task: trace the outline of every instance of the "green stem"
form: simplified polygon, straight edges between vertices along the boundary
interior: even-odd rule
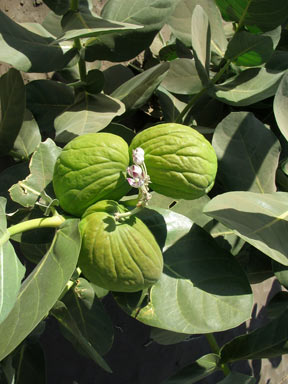
[[[203,87],[200,92],[193,96],[189,102],[183,110],[179,114],[174,122],[176,123],[180,123],[181,124],[183,119],[185,116],[192,108],[196,103],[208,89],[208,87]],[[227,60],[225,64],[220,70],[213,78],[210,83],[210,84],[214,85],[220,79],[227,69],[231,63],[231,60]]]
[[[198,100],[207,90],[207,88],[202,88],[202,89],[198,94],[194,95],[187,105],[186,106],[177,117],[175,121],[173,122],[178,123],[182,123],[182,121],[184,117],[190,110]]]
[[[70,10],[74,11],[78,11],[78,0],[70,0]]]
[[[86,81],[86,64],[85,60],[81,57],[81,52],[82,47],[81,43],[80,38],[74,38],[74,47],[77,48],[77,49],[79,53],[79,58],[78,65],[80,77],[81,81],[84,82]]]
[[[19,223],[8,228],[6,233],[0,240],[0,246],[4,244],[9,238],[10,237],[16,234],[24,232],[29,230],[41,228],[45,228],[49,227],[56,228],[60,226],[65,220],[63,216],[57,215],[59,216],[54,216],[46,218],[40,218],[34,219]]]
[[[136,207],[130,211],[123,213],[115,213],[114,215],[116,220],[119,220],[126,217],[130,217],[130,216],[135,214],[142,210],[143,207]]]
[[[211,333],[209,334],[205,334],[207,340],[210,346],[212,352],[218,355],[220,354],[220,349],[216,340],[213,334]],[[222,363],[221,365],[220,363],[220,368],[226,377],[227,376],[231,373],[229,366],[226,364]]]

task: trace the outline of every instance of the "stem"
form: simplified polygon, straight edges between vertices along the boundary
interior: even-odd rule
[[[183,110],[179,114],[174,122],[176,123],[180,123],[181,124],[184,117],[202,96],[204,94],[205,94],[208,89],[208,87],[204,87],[206,88],[202,88],[200,92],[193,96],[192,98]],[[225,72],[231,63],[231,60],[227,60],[225,64],[220,70],[213,78],[210,83],[214,85],[222,76]]]
[[[219,355],[220,351],[220,349],[216,340],[213,334],[211,333],[209,334],[205,334],[207,340],[210,346],[212,352],[218,355]],[[231,373],[229,366],[227,365],[229,364],[222,363],[221,365],[220,363],[220,368],[226,377],[227,376]]]
[[[74,11],[78,11],[78,0],[70,0],[70,10]]]
[[[10,227],[7,229],[7,233],[0,239],[0,246],[4,244],[9,238],[10,237],[16,234],[24,232],[29,230],[41,228],[45,228],[49,227],[56,228],[60,226],[65,220],[62,216],[58,215],[59,216],[54,216],[46,218],[40,218],[34,219],[19,223]]]
[[[182,123],[182,120],[183,118],[190,110],[198,100],[207,90],[207,88],[202,88],[202,90],[197,94],[192,97],[192,98],[186,106],[177,117],[175,121],[173,122],[178,123]]]
[[[121,219],[126,217],[130,217],[130,216],[139,212],[144,207],[136,207],[132,210],[124,213],[115,213],[115,218],[117,221]]]
[[[74,47],[77,48],[78,52],[79,52],[79,56],[78,67],[81,81],[84,82],[86,81],[86,64],[85,60],[81,57],[81,52],[82,47],[81,43],[80,38],[74,38]]]

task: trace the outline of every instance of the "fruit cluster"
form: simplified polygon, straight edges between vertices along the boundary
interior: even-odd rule
[[[82,244],[79,261],[79,265],[86,277],[92,282],[102,287],[113,291],[130,292],[138,291],[153,285],[161,276],[163,265],[162,253],[153,235],[143,222],[134,215],[129,216],[128,210],[117,202],[133,187],[139,189],[138,207],[146,206],[151,196],[148,188],[175,199],[195,199],[202,196],[212,188],[217,170],[217,159],[213,147],[200,133],[190,127],[178,124],[170,123],[155,126],[145,130],[136,135],[130,146],[119,136],[108,133],[92,133],[77,137],[65,146],[56,162],[53,179],[54,191],[63,210],[74,216],[81,217],[80,230],[82,237]]]

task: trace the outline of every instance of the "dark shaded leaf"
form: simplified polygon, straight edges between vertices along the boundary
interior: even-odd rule
[[[0,156],[6,155],[13,147],[16,138],[20,130],[23,121],[25,109],[25,87],[20,72],[12,68],[0,78],[0,101],[1,105],[0,112]],[[0,14],[0,26],[1,24],[1,12]],[[0,51],[1,53],[1,46]]]

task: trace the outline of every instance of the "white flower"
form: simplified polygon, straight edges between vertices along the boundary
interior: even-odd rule
[[[128,175],[134,178],[143,178],[144,180],[144,176],[142,168],[138,165],[132,165],[127,168],[127,171]]]
[[[133,187],[136,188],[141,188],[144,184],[144,179],[140,178],[127,178],[128,183]]]
[[[139,165],[141,165],[144,161],[144,150],[140,147],[136,148],[136,149],[132,151],[132,156],[134,164]]]

